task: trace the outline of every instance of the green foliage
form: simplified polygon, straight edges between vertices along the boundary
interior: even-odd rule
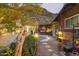
[[[15,43],[11,43],[11,45],[7,47],[2,47],[4,48],[0,51],[0,55],[3,56],[14,56],[15,52],[16,43],[15,45]]]
[[[0,19],[0,24],[2,24],[4,29],[5,28],[9,31],[7,32],[11,32],[15,31],[16,25],[16,19],[18,19],[17,16],[17,11],[10,8],[8,8],[6,9],[5,7],[1,7],[3,8],[0,8],[0,13],[1,11],[0,17],[3,19]]]
[[[24,13],[21,17],[21,22],[23,26],[27,24],[27,22],[31,20],[30,19],[29,15],[25,14]],[[29,23],[30,23],[31,22],[29,22]],[[32,25],[32,24],[31,23],[31,25]]]
[[[12,32],[16,30],[17,26],[16,24],[16,20],[21,19],[21,22],[23,26],[26,25],[34,25],[37,23],[33,23],[36,21],[31,19],[31,14],[38,14],[42,12],[42,9],[39,5],[35,4],[37,5],[29,4],[21,4],[23,5],[19,7],[20,4],[14,3],[16,4],[13,3],[9,5],[8,3],[4,4],[5,3],[1,3],[0,6],[0,25],[2,25],[0,28],[1,30],[1,28],[5,28],[9,31],[7,32]]]
[[[35,5],[34,9],[33,7],[33,12],[37,14],[41,14],[43,10],[39,5]]]
[[[16,47],[16,41],[15,43],[10,43],[12,44],[8,47],[12,50],[12,54],[10,55],[14,56]]]
[[[35,55],[35,38],[31,35],[30,35],[26,37],[25,40],[23,47],[23,50],[22,55],[25,56],[31,56]]]
[[[34,36],[30,35],[28,36],[26,36],[23,47],[22,54],[24,56],[34,56],[35,54],[35,47],[36,49],[35,44],[35,40]],[[10,46],[5,47],[4,46],[0,52],[0,55],[3,56],[14,56],[15,54],[16,43],[11,43]]]
[[[10,56],[12,52],[12,51],[9,47],[5,47],[3,51],[0,53],[4,56]]]

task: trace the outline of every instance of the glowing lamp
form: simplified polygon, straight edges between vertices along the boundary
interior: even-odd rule
[[[64,32],[61,31],[57,32],[57,35],[60,37],[64,36],[63,35],[63,33]]]
[[[36,32],[34,35],[35,38],[38,38],[39,36]]]
[[[77,41],[76,39],[76,44],[79,44],[79,38]]]

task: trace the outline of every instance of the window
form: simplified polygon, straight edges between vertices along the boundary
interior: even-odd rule
[[[66,19],[65,22],[65,28],[73,28],[73,25],[77,25],[78,21],[79,21],[78,16],[79,18],[79,15],[77,15]]]

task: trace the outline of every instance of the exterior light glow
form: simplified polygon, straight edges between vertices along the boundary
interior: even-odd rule
[[[39,36],[36,32],[34,35],[35,38],[38,38]]]
[[[79,39],[77,39],[76,42],[76,44],[79,44]]]
[[[31,27],[27,26],[26,29],[27,32],[29,32],[29,28]]]
[[[58,32],[57,33],[58,36],[63,36],[63,32],[60,31]]]
[[[62,32],[58,32],[59,36],[60,35],[64,34]]]
[[[56,33],[58,37],[58,38],[63,39],[63,33],[64,32],[60,31]]]

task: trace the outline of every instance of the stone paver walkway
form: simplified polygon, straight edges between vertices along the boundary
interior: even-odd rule
[[[51,36],[45,35],[40,35],[40,38],[38,44],[39,45],[38,48],[38,56],[64,56],[63,52],[59,52],[57,49],[57,44],[59,43],[55,40],[56,39]]]

